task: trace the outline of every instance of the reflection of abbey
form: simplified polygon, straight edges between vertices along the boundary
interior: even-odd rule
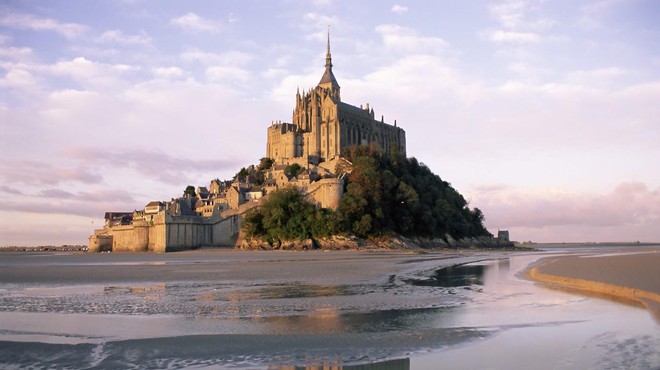
[[[104,229],[95,230],[89,239],[89,251],[150,251],[161,252],[195,248],[205,246],[234,246],[238,239],[243,212],[260,205],[263,198],[273,191],[286,186],[296,186],[321,207],[337,209],[343,193],[344,178],[335,174],[337,167],[350,168],[350,163],[340,156],[350,147],[357,145],[371,145],[387,154],[406,154],[405,131],[393,125],[374,119],[374,112],[367,103],[365,108],[352,106],[341,101],[339,85],[332,71],[330,44],[328,37],[325,71],[317,87],[307,92],[296,93],[296,104],[291,123],[274,123],[267,130],[267,143],[266,156],[259,167],[251,166],[230,181],[213,180],[208,188],[200,187],[168,202],[154,201],[146,205],[144,209],[131,212],[106,212]]]
[[[367,103],[365,108],[352,106],[341,101],[339,85],[333,73],[329,39],[328,37],[325,71],[317,87],[301,95],[299,90],[296,95],[296,104],[291,123],[274,123],[268,129],[266,156],[281,164],[298,163],[302,165],[309,163],[329,162],[341,156],[348,147],[355,145],[374,145],[387,154],[395,152],[405,155],[405,131],[397,126],[386,124],[383,119],[379,120],[374,119],[374,111]]]

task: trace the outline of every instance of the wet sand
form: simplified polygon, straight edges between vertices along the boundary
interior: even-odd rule
[[[612,253],[628,255],[633,249],[617,250],[607,249],[596,250],[531,252],[460,250],[419,253],[404,251],[282,252],[250,252],[230,250],[204,250],[167,254],[6,253],[0,259],[0,367],[7,368],[191,368],[295,369],[328,364],[349,369],[430,370],[442,363],[456,369],[490,368],[591,369],[614,368],[660,368],[660,338],[652,318],[642,309],[599,299],[590,299],[544,287],[519,277],[522,271],[543,256],[575,255],[605,256]]]
[[[534,280],[565,288],[578,290],[640,303],[656,313],[660,307],[660,250],[656,249],[646,250],[642,249],[626,254],[618,254],[574,255],[544,258],[539,264],[528,271],[528,275]]]
[[[499,258],[512,253],[508,252],[460,251],[445,251],[429,254],[421,254],[413,252],[389,251],[372,252],[358,251],[311,252],[279,251],[258,252],[221,249],[208,249],[164,254],[140,253],[113,253],[109,254],[75,253],[5,253],[0,260],[0,284],[98,284],[124,282],[160,282],[239,281],[243,283],[271,282],[284,282],[336,284],[377,280],[409,270],[416,271],[486,259]]]

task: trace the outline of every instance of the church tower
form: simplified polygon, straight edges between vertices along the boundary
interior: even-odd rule
[[[366,108],[354,106],[340,101],[340,87],[334,75],[330,45],[330,36],[328,31],[324,73],[317,86],[306,91],[297,90],[295,96],[295,107],[292,113],[292,123],[274,123],[268,129],[268,136],[266,156],[273,159],[279,164],[297,163],[302,166],[325,164],[330,171],[334,171],[335,163],[350,146],[364,145],[372,146],[386,154],[396,153],[406,155],[405,131],[396,125],[387,124],[382,116],[380,120],[374,119],[374,111],[367,102]]]

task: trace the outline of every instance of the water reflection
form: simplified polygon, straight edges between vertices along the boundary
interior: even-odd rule
[[[368,364],[355,365],[325,364],[316,366],[269,366],[268,370],[410,370],[410,361],[408,357],[403,359],[398,359]]]
[[[266,316],[262,317],[256,316],[244,319],[245,321],[265,327],[264,332],[278,334],[319,334],[389,332],[428,328],[432,318],[438,318],[444,308],[428,308],[380,310],[360,313],[341,313],[335,308],[321,308],[314,310],[313,314],[277,316]]]
[[[421,279],[417,280],[413,279],[406,281],[414,286],[422,286],[446,288],[467,287],[475,285],[482,286],[487,285],[487,280],[499,280],[506,279],[509,273],[510,267],[510,261],[507,257],[494,261],[486,261],[446,267],[437,270],[427,279]]]
[[[351,286],[341,285],[315,285],[302,284],[298,285],[285,285],[264,287],[257,292],[259,299],[279,299],[302,298],[325,297],[348,295],[355,294],[355,288]]]
[[[410,280],[408,282],[416,286],[425,286],[451,288],[452,287],[461,287],[475,285],[484,285],[484,276],[487,269],[489,267],[481,264],[464,264],[466,265],[453,266],[440,269],[435,271],[435,272],[430,278],[422,280]]]

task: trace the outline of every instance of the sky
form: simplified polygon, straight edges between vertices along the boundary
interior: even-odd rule
[[[599,241],[660,241],[660,2],[654,0],[368,1],[317,0],[231,1],[75,0],[0,1],[0,245],[86,244],[91,231],[102,226],[104,212],[141,210],[151,200],[168,200],[180,196],[187,185],[207,186],[213,178],[230,179],[241,167],[256,163],[265,155],[266,129],[274,120],[290,122],[296,91],[315,87],[324,72],[327,33],[329,27],[334,73],[342,89],[342,101],[355,105],[369,103],[377,116],[406,130],[408,156],[416,157],[484,212],[489,230],[508,229],[513,240],[544,242]]]

